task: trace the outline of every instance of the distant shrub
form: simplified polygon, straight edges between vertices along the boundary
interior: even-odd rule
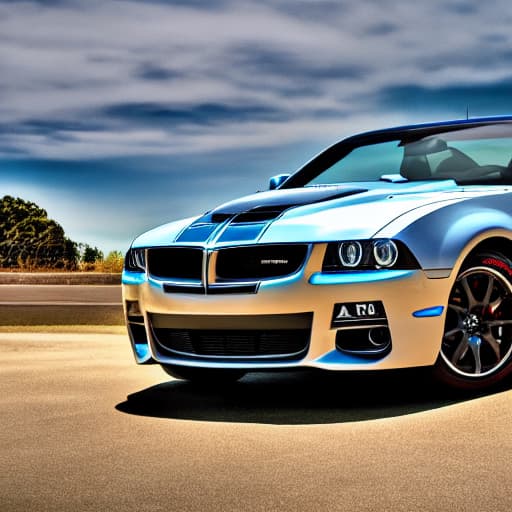
[[[108,253],[106,258],[101,260],[97,260],[94,265],[94,270],[99,272],[114,273],[120,273],[123,268],[123,261],[124,263],[123,254],[119,251],[112,251]]]

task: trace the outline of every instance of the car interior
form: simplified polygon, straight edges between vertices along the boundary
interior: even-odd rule
[[[438,138],[432,138],[404,144],[404,154],[399,173],[410,181],[454,179],[459,184],[497,184],[501,185],[512,184],[512,159],[508,166],[494,165],[480,165],[465,153],[456,148],[449,146],[446,141]]]

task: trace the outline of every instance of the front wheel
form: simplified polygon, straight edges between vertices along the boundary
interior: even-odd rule
[[[219,384],[225,384],[239,380],[245,375],[245,372],[240,370],[220,369],[201,368],[170,365],[162,365],[162,367],[166,373],[175,378],[213,386]]]
[[[454,388],[469,390],[479,390],[487,388],[503,380],[512,370],[512,263],[500,253],[480,254],[468,261],[459,274],[452,288],[448,302],[444,332],[439,356],[434,369],[435,377]]]

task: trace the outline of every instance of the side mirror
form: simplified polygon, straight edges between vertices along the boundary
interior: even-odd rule
[[[270,178],[269,185],[269,190],[273,190],[276,189],[286,181],[290,176],[290,174],[280,174]]]

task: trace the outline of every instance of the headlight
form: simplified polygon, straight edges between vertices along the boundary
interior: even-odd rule
[[[393,266],[396,262],[398,258],[398,250],[396,244],[391,240],[379,240],[374,243],[373,248],[373,254],[376,262],[378,266],[385,267],[389,267]]]
[[[145,272],[146,266],[145,249],[139,248],[133,249],[132,247],[128,252],[125,258],[125,269],[130,271],[137,272]]]
[[[369,240],[351,240],[329,243],[324,258],[322,269],[325,272],[334,272],[356,270],[374,270],[383,268],[404,269],[416,269],[420,268],[418,261],[406,246],[401,241],[386,239],[371,239]]]
[[[340,260],[343,266],[351,268],[359,265],[362,259],[363,254],[363,250],[361,244],[357,241],[351,241],[349,242],[344,242],[340,243],[338,251]]]

